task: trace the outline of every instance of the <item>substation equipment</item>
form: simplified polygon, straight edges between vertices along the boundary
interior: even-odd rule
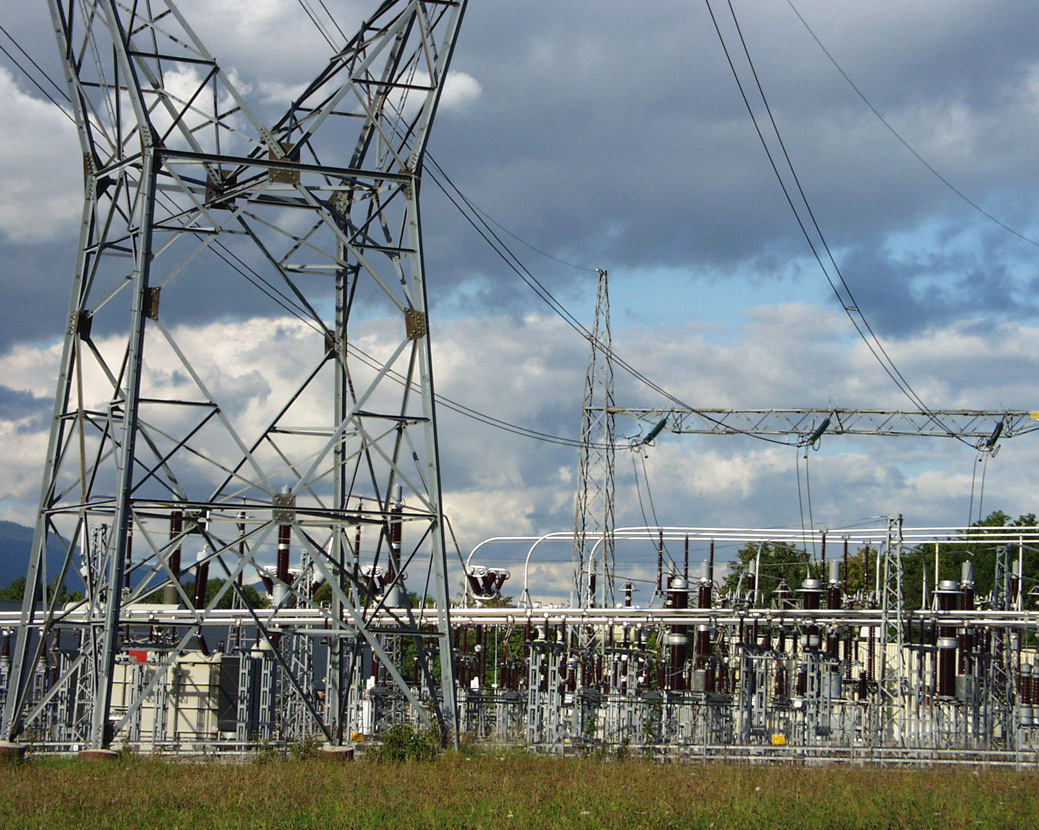
[[[650,607],[633,607],[631,582],[616,587],[622,601],[610,606],[475,608],[453,611],[453,620],[471,627],[468,652],[457,661],[474,679],[460,698],[468,729],[479,735],[521,740],[529,746],[554,751],[625,747],[665,757],[757,758],[923,762],[1036,760],[1037,733],[1035,577],[1024,575],[1025,553],[1035,549],[1039,528],[903,529],[901,517],[890,517],[877,527],[830,534],[824,531],[625,527],[614,530],[614,547],[655,547],[658,554],[656,587]],[[751,560],[737,585],[725,584],[715,563],[715,545],[818,551],[801,583],[763,586],[759,579],[760,559]],[[920,607],[910,609],[904,600],[903,579],[906,558],[923,558],[925,573],[946,575],[955,567],[956,579],[941,579],[929,590],[925,575]],[[963,555],[964,545],[993,545],[996,583],[991,593],[975,594],[974,560]],[[489,676],[485,666],[487,642],[503,640],[521,627],[523,648]],[[529,540],[531,560],[540,546],[573,543],[575,534],[561,533]],[[849,549],[865,569],[854,592],[847,591]],[[469,593],[476,605],[493,600],[473,584]],[[473,559],[493,562],[491,541]]]
[[[494,541],[481,547],[467,565],[466,601],[450,610],[459,731],[473,740],[561,753],[619,749],[676,758],[1032,763],[1039,755],[1039,668],[1035,579],[1022,572],[1026,554],[1039,544],[1039,528],[933,529],[904,528],[898,516],[876,526],[837,534],[688,528],[622,528],[615,531],[617,549],[638,545],[657,553],[657,588],[648,607],[633,605],[631,585],[619,585],[617,605],[495,607],[510,572],[494,563]],[[302,603],[278,602],[279,578],[269,575],[271,607],[213,609],[200,633],[193,603],[128,602],[121,612],[122,645],[114,664],[110,715],[116,745],[163,753],[238,753],[322,736],[321,721],[329,718],[326,612]],[[89,617],[89,605],[68,605],[46,635],[45,658],[31,673],[31,727],[21,736],[39,751],[70,752],[87,747],[80,724],[91,714],[90,677],[79,637]],[[342,719],[350,741],[377,740],[396,723],[421,727],[429,702],[414,650],[397,631],[381,636],[382,650],[360,649],[346,692]],[[724,586],[714,546],[781,545],[792,551],[799,542],[818,550],[813,576],[766,593],[753,560],[737,585]],[[942,579],[967,544],[996,548],[994,588],[977,595],[973,561],[963,561],[955,579]],[[933,577],[919,608],[907,609],[900,586],[909,549]],[[429,626],[436,609],[385,605],[370,618],[376,630],[407,614]],[[858,591],[847,592],[848,553],[868,549]],[[573,545],[574,533],[560,533],[527,542],[534,560],[551,544]],[[192,643],[171,655],[172,632],[192,632]],[[13,628],[4,628],[4,654],[9,655]],[[290,581],[313,585],[313,570]],[[684,545],[685,555],[664,557]]]

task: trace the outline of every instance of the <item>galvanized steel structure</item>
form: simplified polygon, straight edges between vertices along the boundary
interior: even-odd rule
[[[0,670],[4,738],[62,752],[133,745],[148,751],[234,752],[317,737],[335,748],[405,722],[558,752],[622,746],[682,756],[1006,759],[1039,752],[1039,613],[1032,609],[1022,552],[1039,544],[1039,528],[987,529],[982,541],[999,547],[992,593],[976,598],[971,570],[937,584],[921,610],[906,610],[902,581],[906,545],[934,544],[936,556],[963,542],[967,529],[905,529],[897,516],[868,531],[842,534],[846,543],[872,545],[875,583],[850,596],[840,565],[766,603],[754,578],[726,589],[706,556],[699,575],[660,567],[650,608],[621,599],[613,552],[628,543],[656,546],[680,539],[706,550],[716,540],[815,546],[819,531],[613,527],[612,426],[618,413],[640,417],[658,431],[792,435],[808,445],[831,433],[952,435],[992,452],[1000,439],[1038,428],[1031,412],[621,410],[612,399],[607,281],[602,273],[584,410],[582,480],[574,531],[529,540],[528,562],[543,543],[560,542],[573,550],[573,607],[551,608],[532,604],[525,577],[520,607],[495,607],[508,572],[486,544],[467,563],[468,602],[450,609],[418,198],[424,150],[463,14],[465,0],[387,0],[340,46],[286,111],[267,118],[205,46],[172,0],[51,0],[50,5],[85,157],[85,208],[34,545],[21,613],[5,615]],[[194,303],[233,320],[245,297],[297,315],[307,332],[293,389],[260,413],[236,411],[205,364],[209,352],[234,345],[191,341],[169,320]],[[45,591],[75,571],[84,578],[86,600],[64,606]],[[389,323],[360,350],[356,325],[375,316]],[[260,579],[266,587],[268,607],[251,604],[246,585]],[[56,540],[66,551],[57,573],[48,572],[47,549]]]
[[[616,531],[619,562],[633,545],[652,555],[658,544],[687,541],[691,558],[668,565],[647,607],[626,600],[609,607],[552,607],[529,603],[499,606],[495,586],[478,579],[466,606],[451,609],[460,729],[474,739],[561,753],[623,748],[658,756],[933,763],[941,760],[1032,764],[1039,756],[1039,665],[1035,577],[1024,565],[1039,545],[1039,528],[906,528],[897,516],[857,530],[829,534],[831,558],[800,583],[768,593],[753,561],[737,585],[719,578],[712,556],[715,544],[769,544],[826,550],[827,532],[674,527],[627,528]],[[194,645],[172,656],[164,631],[194,629],[197,610],[163,603],[129,603],[121,609],[121,626],[128,637],[115,668],[113,716],[124,722],[118,742],[154,752],[238,753],[324,735],[316,719],[299,718],[291,679],[309,688],[323,685],[323,660],[303,660],[311,674],[283,659],[286,639],[304,637],[328,625],[323,609],[302,603],[262,609],[228,608],[209,611],[206,631],[227,631],[223,646],[202,654]],[[68,607],[49,632],[45,660],[34,669],[28,697],[36,715],[26,734],[40,751],[73,751],[85,745],[75,726],[92,704],[74,669],[84,659],[75,636],[90,621],[90,607]],[[388,667],[368,647],[350,681],[346,719],[355,740],[377,739],[396,723],[421,724],[423,681],[410,675],[406,689],[395,683]],[[965,544],[996,550],[992,589],[977,593],[972,560],[926,592],[922,607],[909,609],[897,585],[908,556],[922,557],[947,577],[950,557],[958,562]],[[848,550],[868,549],[868,577],[856,591],[848,590]],[[502,557],[493,542],[478,549],[469,572],[500,571]],[[374,629],[390,628],[412,609],[384,607],[369,620]],[[533,557],[547,556],[541,541],[571,547],[574,535],[528,542]],[[262,625],[283,633],[274,643],[262,637]],[[317,707],[324,713],[334,702],[318,695]],[[139,706],[132,705],[149,686],[152,692]]]
[[[36,533],[3,719],[3,736],[12,740],[31,733],[55,695],[79,697],[66,736],[85,748],[105,749],[165,685],[171,669],[186,651],[199,648],[217,605],[229,594],[261,648],[278,667],[282,693],[305,722],[332,744],[341,743],[362,651],[380,660],[403,697],[450,736],[456,724],[433,388],[419,206],[423,156],[465,6],[464,0],[381,2],[353,37],[343,39],[305,90],[280,115],[263,112],[196,34],[174,0],[52,0],[50,6],[83,152],[86,198]],[[183,338],[170,317],[204,303],[214,319],[235,320],[243,307],[296,315],[305,329],[291,393],[273,394],[263,412],[238,412],[205,361],[213,350],[234,351],[234,344]],[[128,608],[143,601],[187,610],[186,620],[165,619],[146,645],[159,659],[115,718],[112,699],[121,663],[139,635],[127,622]],[[307,626],[289,627],[248,607],[242,583],[268,578],[275,607],[313,610]],[[43,585],[80,570],[88,598],[74,613],[45,602]],[[78,643],[45,694],[34,685],[54,639],[71,625]],[[317,637],[328,656],[327,707],[320,705],[305,667]],[[392,653],[411,641],[421,682],[405,682]],[[375,316],[388,322],[362,351],[354,322]],[[433,600],[436,609],[419,620],[402,599],[409,589]],[[59,574],[47,573],[46,547],[57,539],[66,552]],[[189,572],[198,587],[221,577],[220,592],[187,594],[180,580]],[[319,579],[332,589],[327,603],[314,604],[310,587]],[[201,546],[198,562],[182,563],[181,550]],[[374,626],[373,615],[388,607],[398,609]]]

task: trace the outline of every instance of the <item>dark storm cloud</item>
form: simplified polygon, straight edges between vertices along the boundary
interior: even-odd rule
[[[32,427],[37,429],[49,419],[51,407],[51,400],[34,396],[30,391],[13,389],[0,384],[0,420],[9,421],[22,421],[28,418],[32,418]]]
[[[957,225],[933,234],[933,243],[912,254],[878,247],[872,248],[861,246],[843,253],[841,260],[858,306],[881,334],[904,336],[922,327],[942,325],[960,321],[1032,320],[1039,309],[1035,293],[1036,281],[1033,248],[996,228],[976,229]],[[837,302],[832,293],[828,299],[833,303]]]
[[[0,253],[0,354],[14,343],[25,342],[44,344],[58,340],[63,337],[68,309],[71,267],[73,263],[73,251],[71,245],[49,241],[45,243],[6,243]]]
[[[819,281],[812,268],[789,263],[810,257],[741,100],[705,4],[684,2],[604,3],[529,1],[516,4],[471,1],[452,68],[476,78],[482,94],[465,106],[439,112],[430,151],[468,197],[509,230],[562,260],[618,272],[666,269],[691,281],[705,278],[768,281],[780,274]],[[853,286],[882,329],[897,333],[956,318],[962,308],[1024,315],[1032,307],[1022,291],[1022,268],[1032,253],[1002,231],[986,234],[991,222],[966,205],[906,150],[833,67],[786,3],[735,3],[756,68],[816,218]],[[804,1],[795,5],[855,83],[906,141],[963,193],[1025,234],[1035,212],[1039,167],[1032,148],[1039,121],[1039,6],[1030,2],[973,3],[827,4]],[[538,308],[536,301],[428,181],[423,188],[427,254],[435,309],[502,312]],[[220,28],[235,6],[208,5],[198,24],[211,47],[256,98],[309,80],[322,42],[293,4],[264,3],[254,9],[248,26]],[[5,244],[0,261],[0,347],[62,331],[75,238],[74,221],[57,228],[50,239]],[[933,236],[921,235],[914,257],[889,255],[891,235],[917,233],[937,216],[985,239],[980,250],[946,255]],[[28,4],[7,26],[56,78],[56,50],[43,4]],[[504,234],[509,244],[564,301],[581,296],[594,275],[544,260]],[[726,5],[715,3],[720,24],[748,89],[752,82]],[[174,322],[217,313],[223,303],[170,302],[163,311]],[[227,283],[242,316],[274,310],[235,278]],[[359,3],[331,4],[353,20]],[[78,199],[79,183],[69,181],[69,198]],[[185,2],[189,17],[203,7]]]
[[[508,36],[493,54],[481,48],[502,25],[497,9],[475,3],[467,18],[456,65],[480,79],[484,95],[470,110],[442,117],[433,152],[475,201],[516,232],[581,263],[685,269],[691,274],[809,254],[747,116],[702,4],[625,4],[586,15],[583,4],[530,3],[508,26]],[[806,2],[801,9],[865,94],[913,148],[972,199],[1016,223],[1033,212],[1037,167],[1026,132],[1035,120],[1035,74],[1039,50],[1025,34],[1039,21],[1039,10],[1029,4],[906,6],[821,7]],[[855,94],[784,4],[737,4],[745,34],[792,160],[824,233],[834,248],[872,249],[876,259],[890,234],[913,232],[936,212],[958,211],[963,224],[989,224],[917,161]],[[975,294],[1001,290],[998,274],[951,274],[952,283],[970,280]],[[891,264],[886,273],[860,275],[897,293],[911,274]],[[486,271],[477,245],[451,259],[459,270]],[[927,305],[918,305],[913,321],[927,323]]]

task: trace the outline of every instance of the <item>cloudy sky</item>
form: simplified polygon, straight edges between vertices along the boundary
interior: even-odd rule
[[[723,48],[723,40],[788,190],[799,185],[829,251],[856,305],[912,388],[930,408],[1039,409],[1036,308],[1039,177],[1039,7],[1033,2],[846,2],[733,0],[739,32],[727,4],[668,0],[616,3],[472,0],[464,20],[449,88],[435,126],[429,152],[450,179],[493,223],[512,251],[576,318],[591,324],[597,267],[609,270],[615,351],[645,375],[694,407],[912,407],[866,348],[827,281],[840,278],[824,253],[825,273],[806,241],[752,121]],[[915,526],[957,526],[997,508],[1012,514],[1037,511],[1036,437],[1012,439],[987,463],[953,440],[827,440],[806,460],[793,448],[753,440],[662,436],[646,454],[617,455],[617,523],[716,526],[840,526],[894,512]],[[7,55],[0,55],[0,452],[0,518],[31,525],[38,490],[75,247],[82,185],[74,126]],[[424,211],[437,391],[453,400],[513,424],[573,440],[578,434],[588,345],[524,285],[427,178]],[[572,529],[578,457],[574,447],[514,436],[444,411],[440,417],[445,501],[463,552],[488,536]],[[282,101],[316,74],[329,49],[296,0],[190,0],[180,4],[211,49],[258,100]],[[238,321],[183,315],[180,330],[219,339],[231,332],[238,349],[221,368],[245,401],[275,389],[284,350],[271,348],[272,330],[291,340],[293,322],[252,319],[246,309]],[[47,87],[15,42],[55,81],[62,77],[45,3],[4,4],[0,44]],[[618,405],[665,406],[660,397],[624,373],[617,374]],[[346,32],[370,3],[328,2]],[[777,141],[756,83],[760,82],[783,143]],[[617,432],[634,437],[641,427],[622,420]]]

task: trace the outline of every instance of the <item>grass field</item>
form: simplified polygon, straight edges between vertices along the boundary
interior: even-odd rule
[[[641,760],[556,759],[516,753],[447,754],[434,761],[395,763],[362,760],[338,765],[319,760],[281,759],[235,763],[190,763],[131,757],[111,762],[41,759],[0,767],[0,828],[161,828],[165,830],[217,828],[335,828],[395,830],[458,828],[501,830],[525,828],[798,828],[1011,828],[1018,830],[1039,827],[1039,772],[963,768],[907,771],[837,766],[822,768],[660,764]]]

